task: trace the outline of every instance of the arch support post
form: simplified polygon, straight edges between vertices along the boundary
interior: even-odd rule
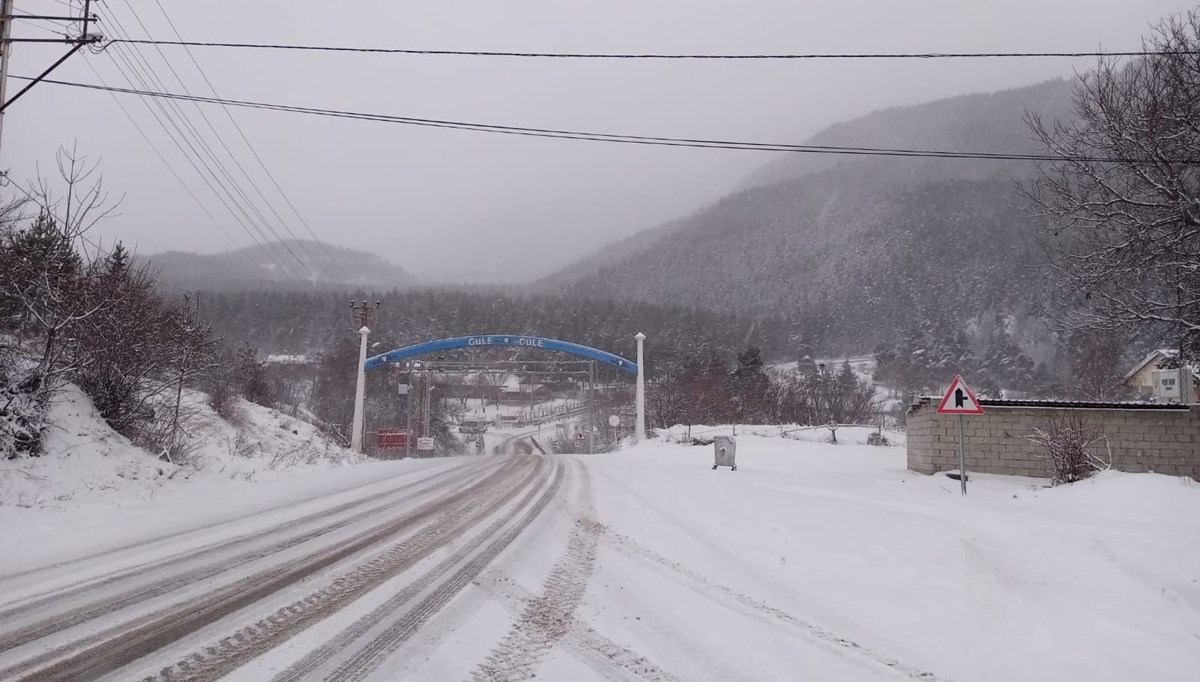
[[[647,336],[639,331],[635,336],[637,343],[637,365],[635,401],[636,407],[635,441],[640,444],[646,440],[645,410],[645,388],[644,365],[644,342]]]
[[[369,328],[364,325],[358,331],[360,339],[359,359],[357,369],[356,387],[353,418],[351,447],[353,451],[361,453],[363,449],[365,387],[365,368],[367,356],[367,348],[368,336],[370,332]]]

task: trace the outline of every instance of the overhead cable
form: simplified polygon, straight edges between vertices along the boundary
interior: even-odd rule
[[[1033,58],[1138,57],[1153,55],[1198,55],[1200,51],[1185,50],[1168,52],[1128,51],[1105,52],[1099,51],[959,52],[861,53],[760,53],[738,54],[703,53],[659,53],[557,52],[458,50],[315,45],[181,40],[117,39],[109,42],[116,44],[251,49],[407,55],[569,59],[695,60],[760,60],[921,59]]]
[[[412,126],[454,129],[499,134],[585,141],[674,147],[863,156],[901,157],[1013,161],[1125,163],[1147,161],[1123,157],[1072,157],[1044,154],[917,149],[771,143],[729,140],[620,134],[502,125],[390,115],[185,95],[175,93],[108,87],[87,83],[47,79],[43,82],[58,85],[156,98],[171,99],[336,118],[381,122]],[[1156,163],[1195,165],[1200,161],[1193,159],[1154,159]],[[21,75],[11,78],[28,79]]]

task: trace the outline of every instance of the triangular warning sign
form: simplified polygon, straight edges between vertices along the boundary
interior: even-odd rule
[[[965,383],[960,375],[956,375],[938,407],[937,412],[941,414],[983,414],[984,410],[975,395]]]

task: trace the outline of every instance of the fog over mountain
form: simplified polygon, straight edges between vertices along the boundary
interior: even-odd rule
[[[790,317],[800,334],[851,349],[898,334],[914,320],[971,320],[998,313],[1021,314],[1037,303],[1042,284],[1036,267],[1041,257],[1016,184],[1032,172],[1033,164],[1021,161],[963,160],[795,155],[773,160],[751,174],[741,188],[692,215],[618,242],[540,282],[541,290],[677,303],[740,313],[753,310]],[[1024,116],[1062,117],[1068,113],[1072,81],[1058,80],[996,93],[975,94],[881,111],[830,127],[806,140],[806,144],[912,149],[955,148],[977,151],[1037,152]]]

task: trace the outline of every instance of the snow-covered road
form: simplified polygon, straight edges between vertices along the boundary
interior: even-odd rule
[[[1043,489],[1033,480],[979,476],[963,499],[955,482],[904,471],[903,449],[741,437],[738,472],[710,469],[711,449],[654,443],[621,454],[590,456],[493,456],[369,464],[253,485],[209,489],[125,507],[35,511],[6,509],[0,513],[0,679],[61,680],[671,680],[1190,680],[1200,665],[1200,485],[1162,476],[1109,474],[1069,488]]]

